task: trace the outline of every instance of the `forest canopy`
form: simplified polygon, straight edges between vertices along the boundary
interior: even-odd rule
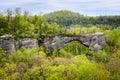
[[[105,25],[114,26],[116,28],[120,23],[120,16],[97,16],[93,17],[89,16],[85,16],[81,14],[65,10],[60,10],[62,11],[57,11],[49,13],[44,15],[45,19],[50,23],[55,22],[61,26],[61,27],[64,26],[68,26],[77,24],[85,26],[94,25],[98,25],[102,24]]]

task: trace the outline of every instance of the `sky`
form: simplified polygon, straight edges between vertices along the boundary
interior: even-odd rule
[[[80,13],[81,14],[89,16],[93,16],[108,15],[120,15],[120,0],[0,0],[0,12],[2,12],[9,8],[13,10],[16,8],[21,8],[21,11],[27,10],[28,11],[32,14],[43,14],[59,10],[68,10]]]

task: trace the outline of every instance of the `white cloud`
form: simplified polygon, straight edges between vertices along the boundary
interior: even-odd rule
[[[14,8],[19,7],[31,10],[37,10],[35,11],[42,10],[47,12],[50,11],[55,10],[66,9],[76,11],[74,10],[79,11],[88,12],[88,13],[93,11],[93,12],[97,10],[99,11],[97,12],[101,12],[103,10],[107,12],[107,10],[110,10],[116,12],[120,11],[119,6],[120,8],[120,0],[0,0],[0,10],[2,10],[2,8]]]
[[[99,5],[101,3],[102,6],[104,6],[111,5],[116,6],[117,3],[117,5],[120,4],[120,0],[1,0],[0,2],[0,6],[18,6],[31,3],[43,3],[47,5],[53,6],[57,6],[55,7],[59,6],[58,7],[62,5],[64,6],[68,6],[70,2],[71,3],[90,3],[91,5],[92,1],[94,3]],[[100,3],[95,3],[95,2],[99,1]],[[105,5],[106,4],[108,5]]]

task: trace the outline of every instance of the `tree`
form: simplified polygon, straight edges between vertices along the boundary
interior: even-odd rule
[[[29,12],[25,10],[23,14],[24,16],[24,18],[26,21],[29,14]]]
[[[7,9],[6,14],[7,12],[7,21],[10,22],[12,21],[12,15],[13,13],[11,9]]]

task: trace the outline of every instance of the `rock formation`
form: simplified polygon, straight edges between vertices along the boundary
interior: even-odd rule
[[[4,35],[0,36],[0,48],[4,49],[6,52],[7,53],[13,53],[14,50],[15,52],[15,41],[13,36],[11,35]]]
[[[13,52],[21,47],[30,48],[38,48],[39,47],[38,44],[38,40],[36,39],[28,38],[24,38],[17,40],[16,41],[12,35],[7,35],[9,34],[1,36],[0,37],[0,48],[4,49],[8,55],[8,53],[13,53],[15,53]]]
[[[97,52],[102,49],[103,49],[103,48],[106,44],[105,38],[103,34],[104,33],[98,32],[97,32],[93,34],[88,34],[77,36],[67,37],[69,36],[56,36],[52,38],[45,39],[45,43],[44,43],[47,49],[51,52],[55,49],[58,50],[66,45],[68,45],[66,44],[72,41],[76,41],[80,43],[89,48],[89,49],[94,51]]]
[[[86,34],[78,36],[71,36],[73,37],[67,36],[56,36],[52,38],[45,38],[44,43],[44,44],[49,51],[51,52],[56,49],[57,50],[61,49],[63,47],[68,43],[72,41],[76,41],[82,44],[87,47],[91,50],[98,52],[99,50],[103,49],[106,44],[105,38],[103,34],[104,33],[97,32],[93,34]],[[21,47],[30,48],[37,48],[39,47],[38,42],[38,40],[37,39],[29,38],[24,38],[17,40],[15,40],[14,36],[10,35],[6,35],[8,34],[1,36],[0,37],[0,48],[4,49],[6,52],[7,53],[15,53],[13,52]]]

